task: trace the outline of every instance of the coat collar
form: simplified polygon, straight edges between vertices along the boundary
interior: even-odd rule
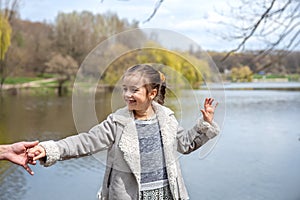
[[[113,116],[113,120],[123,125],[125,125],[129,123],[130,121],[134,120],[134,115],[132,111],[128,110],[128,108],[127,107],[123,107],[115,112]],[[158,119],[161,119],[162,120],[167,118],[167,116],[174,114],[174,112],[168,108],[157,103],[158,102],[153,101],[152,104],[154,110],[157,115]]]
[[[120,123],[124,127],[119,143],[119,147],[124,154],[124,158],[128,165],[131,170],[136,177],[139,184],[140,180],[140,174],[141,170],[140,163],[140,155],[138,135],[135,124],[133,112],[124,107],[116,111],[113,115],[113,120],[118,123]],[[157,103],[158,102],[153,101],[152,104],[154,110],[157,116],[160,127],[161,132],[165,158],[167,167],[168,175],[169,182],[174,182],[176,174],[173,174],[175,169],[173,169],[175,161],[174,150],[173,144],[176,137],[177,129],[177,123],[170,123],[170,116],[174,114],[170,109]]]

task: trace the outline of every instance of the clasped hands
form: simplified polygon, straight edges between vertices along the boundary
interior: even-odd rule
[[[44,148],[42,146],[38,145],[35,146],[27,149],[27,160],[29,164],[31,164],[35,165],[37,160],[46,156],[46,152]],[[27,170],[32,176],[34,174],[30,168],[31,171],[30,172]]]
[[[35,165],[36,165],[36,160],[46,156],[46,154],[45,149],[41,146],[38,145],[40,141],[35,141],[31,142],[18,142],[13,144],[7,145],[0,145],[1,149],[0,150],[0,159],[3,160],[7,160],[15,164],[22,166],[29,174],[34,175],[34,173],[31,169],[28,164]]]

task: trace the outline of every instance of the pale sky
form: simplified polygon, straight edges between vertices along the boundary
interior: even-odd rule
[[[100,0],[22,0],[20,10],[21,18],[33,21],[42,21],[53,22],[58,12],[63,12],[68,13],[74,11],[81,11],[86,10],[95,13],[104,13],[108,11],[117,13],[120,18],[126,18],[130,21],[134,19],[141,22],[139,25],[142,28],[160,28],[172,30],[184,35],[193,40],[204,50],[218,50],[216,51],[230,50],[236,47],[233,42],[223,40],[217,35],[221,33],[226,33],[226,29],[221,25],[217,23],[221,21],[222,17],[219,13],[229,8],[224,0],[165,0],[154,17],[152,18],[150,22],[142,23],[145,20],[150,16],[158,0],[103,0],[102,4]],[[231,0],[232,4],[235,0]]]

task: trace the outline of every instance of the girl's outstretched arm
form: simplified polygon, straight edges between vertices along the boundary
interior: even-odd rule
[[[202,114],[203,118],[199,119],[196,125],[191,129],[186,131],[181,127],[179,125],[177,132],[177,142],[178,144],[177,149],[180,153],[187,154],[197,149],[203,145],[209,140],[213,138],[219,134],[220,130],[220,129],[217,123],[213,120],[214,118],[214,113],[216,108],[218,104],[213,105],[214,99],[212,98],[206,98],[204,102],[204,109],[201,109]]]
[[[106,150],[113,144],[115,136],[116,123],[113,118],[112,114],[107,117],[108,118],[92,128],[87,132],[74,135],[68,137],[57,141],[52,140],[41,142],[38,147],[34,148],[29,151],[30,157],[34,160],[40,160],[40,164],[46,167],[50,166],[56,163],[56,161],[79,157],[86,156],[96,153],[102,150]]]

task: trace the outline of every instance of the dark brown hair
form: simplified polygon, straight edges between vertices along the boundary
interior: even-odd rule
[[[157,89],[157,96],[153,99],[159,103],[159,104],[163,105],[164,103],[165,96],[166,90],[166,83],[165,76],[159,71],[155,69],[149,64],[140,64],[132,67],[128,69],[125,73],[123,77],[131,75],[140,75],[145,85],[147,92],[148,93],[154,89]]]

